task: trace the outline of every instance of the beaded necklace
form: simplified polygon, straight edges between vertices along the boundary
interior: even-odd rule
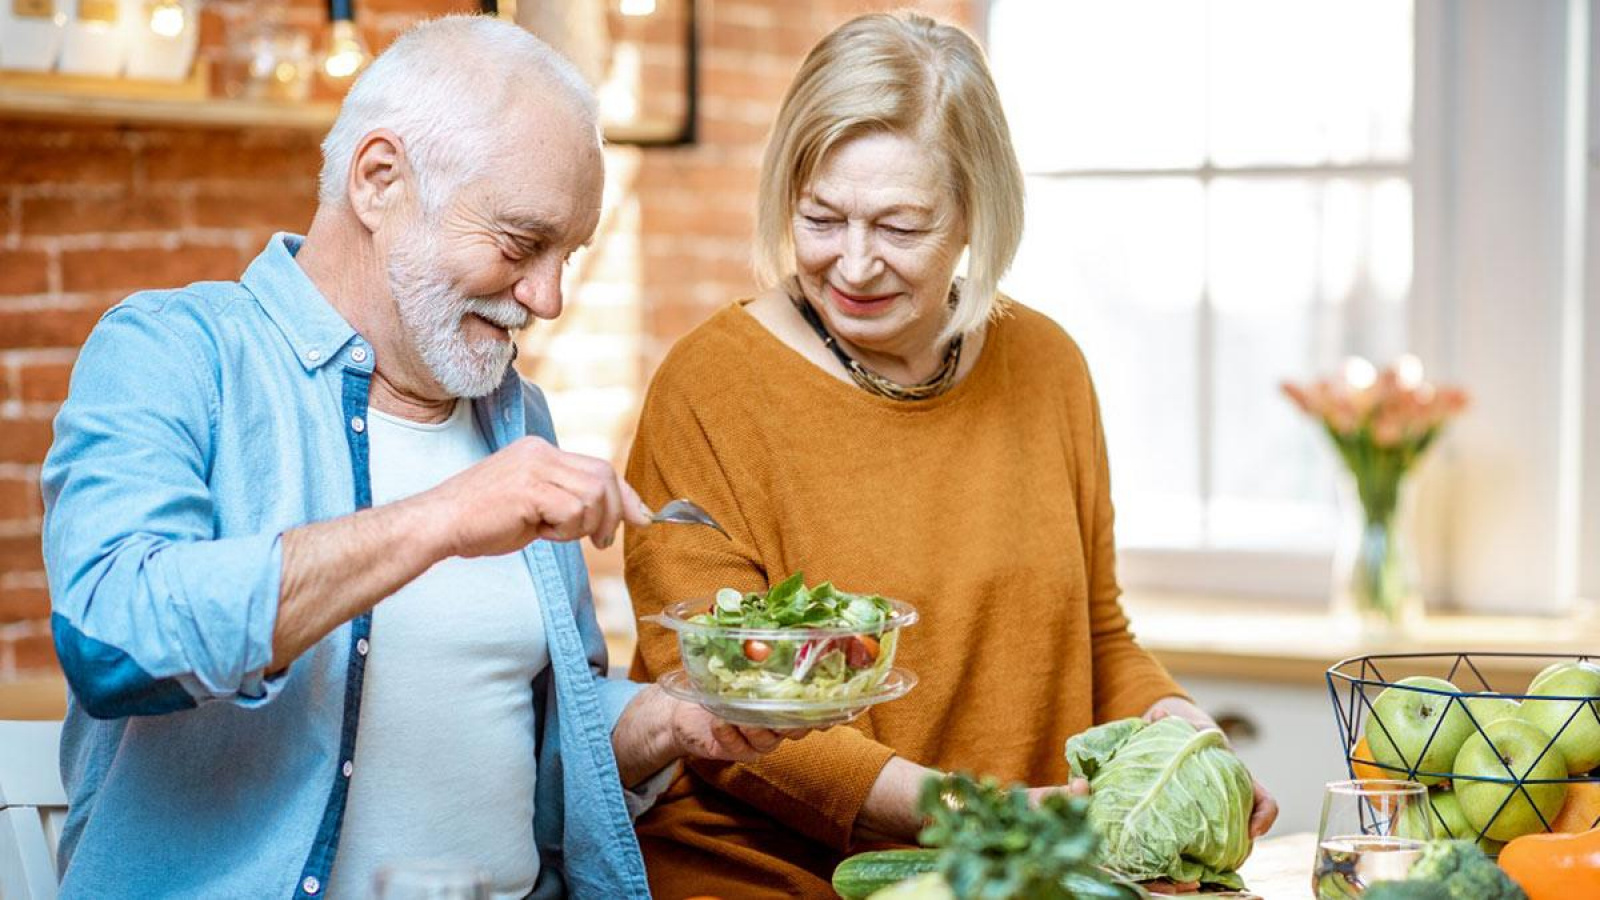
[[[870,393],[901,401],[922,400],[942,394],[953,385],[958,370],[962,347],[962,336],[958,335],[952,340],[939,369],[925,381],[912,385],[902,385],[868,369],[844,351],[835,338],[829,333],[820,316],[799,291],[786,289],[786,294],[807,323],[846,370],[855,384]],[[958,299],[957,285],[951,285],[950,306],[954,307]]]

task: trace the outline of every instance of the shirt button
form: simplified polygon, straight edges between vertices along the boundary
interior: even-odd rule
[[[351,356],[354,361],[358,363],[361,363],[366,361],[368,355],[366,349],[358,346],[352,350]]]
[[[363,418],[359,416],[351,418],[350,426],[354,432],[360,433],[365,430],[365,423]]]
[[[341,770],[345,778],[350,778],[353,772],[353,762],[348,760],[343,763]]]
[[[302,888],[305,893],[309,895],[314,895],[319,892],[321,885],[320,881],[314,876],[307,876],[303,879]]]
[[[366,638],[359,638],[356,645],[357,654],[364,657],[369,653],[370,645]]]
[[[322,357],[321,351],[316,349],[311,349],[306,352],[306,358],[312,362],[318,362]]]

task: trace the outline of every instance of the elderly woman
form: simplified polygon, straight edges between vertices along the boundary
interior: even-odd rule
[[[639,615],[725,587],[759,591],[793,573],[912,601],[923,614],[896,659],[921,678],[907,698],[875,707],[853,724],[792,742],[753,764],[693,762],[639,826],[653,892],[664,900],[705,893],[738,898],[831,896],[827,879],[841,858],[864,841],[912,841],[920,823],[914,805],[921,780],[934,771],[968,769],[1040,787],[1066,785],[1065,740],[1097,723],[1128,716],[1173,714],[1210,725],[1158,663],[1135,643],[1118,602],[1107,457],[1096,400],[1082,352],[1054,322],[996,292],[1021,236],[1024,184],[982,50],[966,33],[918,15],[870,15],[851,21],[825,38],[805,60],[778,114],[761,173],[757,260],[768,289],[720,311],[673,348],[649,391],[627,475],[647,500],[694,497],[728,527],[731,542],[707,530],[632,530],[627,537],[627,581]],[[632,674],[649,680],[680,664],[672,635],[645,628]],[[1266,831],[1276,808],[1259,788],[1253,830]]]

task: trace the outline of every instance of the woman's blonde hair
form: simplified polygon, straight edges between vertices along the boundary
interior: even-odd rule
[[[958,303],[945,330],[944,338],[975,331],[1001,306],[997,283],[1014,259],[1023,227],[1023,178],[999,98],[982,50],[967,32],[916,13],[882,13],[856,17],[822,39],[807,56],[783,100],[763,157],[757,208],[755,270],[764,287],[774,285],[794,271],[793,215],[800,195],[829,151],[850,139],[872,133],[891,133],[913,138],[944,155],[950,184],[966,220],[969,264]]]

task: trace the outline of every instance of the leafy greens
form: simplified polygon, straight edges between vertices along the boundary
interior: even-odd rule
[[[721,697],[833,703],[868,695],[886,680],[893,658],[899,627],[890,627],[895,608],[882,596],[848,593],[826,582],[808,590],[799,572],[764,593],[743,593],[726,587],[718,591],[708,610],[687,620],[705,630],[685,635],[682,643],[686,668],[698,686]],[[774,635],[750,636],[751,629],[780,632],[794,629],[793,639]],[[826,629],[840,633],[817,635],[808,629]]]
[[[939,872],[952,895],[963,900],[997,900],[1014,897],[1023,900],[1122,900],[1141,896],[1143,891],[1120,882],[1096,865],[1100,841],[1089,823],[1084,799],[1051,793],[1035,806],[1023,788],[1004,789],[991,777],[978,782],[962,774],[924,781],[918,810],[930,820],[918,838],[924,845],[940,848]]]
[[[1222,734],[1214,729],[1200,731],[1184,719],[1168,717],[1149,724],[1133,717],[1095,727],[1067,740],[1066,755],[1073,774],[1090,782],[1089,819],[1104,841],[1102,861],[1105,866],[1136,880],[1163,878],[1243,889],[1236,870],[1250,853],[1249,818],[1253,808],[1252,782],[1244,764],[1227,748]]]
[[[809,589],[805,587],[803,573],[797,573],[764,593],[741,593],[729,587],[718,590],[711,609],[705,617],[705,624],[727,627],[758,628],[842,628],[869,630],[884,623],[893,612],[890,602],[881,596],[850,593],[837,589],[829,581]]]

